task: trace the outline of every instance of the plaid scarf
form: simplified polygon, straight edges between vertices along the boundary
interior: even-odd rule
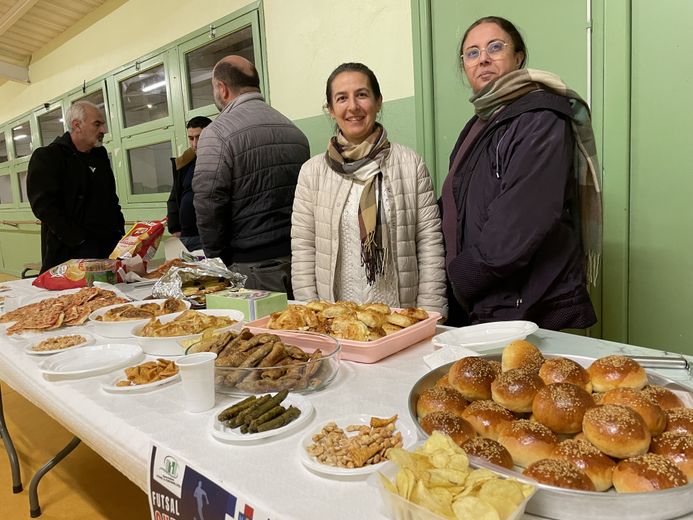
[[[330,139],[325,157],[328,164],[335,171],[348,178],[364,183],[358,210],[358,220],[361,243],[361,262],[365,269],[368,283],[372,286],[377,277],[383,275],[388,254],[388,243],[386,219],[382,201],[382,179],[381,162],[388,155],[390,146],[385,129],[377,122],[373,133],[358,145],[353,145],[340,133]]]
[[[585,101],[575,92],[567,87],[558,76],[549,72],[533,69],[519,69],[503,76],[474,95],[470,99],[479,118],[488,119],[499,109],[532,91],[543,89],[567,97],[572,109],[571,125],[577,147],[574,168],[579,188],[578,193],[580,209],[579,213],[582,244],[585,257],[587,282],[595,286],[598,278],[602,245],[602,222],[601,171],[599,167],[595,140],[591,124],[590,111]]]

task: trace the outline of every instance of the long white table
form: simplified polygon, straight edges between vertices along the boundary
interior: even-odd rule
[[[314,430],[323,422],[345,416],[362,413],[385,416],[395,413],[408,417],[408,395],[415,382],[429,371],[421,357],[434,351],[432,342],[427,340],[372,365],[342,362],[339,374],[333,383],[323,391],[307,395],[317,412],[306,428],[253,445],[222,444],[210,436],[209,429],[211,412],[195,414],[184,411],[181,384],[171,385],[150,393],[126,395],[108,394],[101,389],[102,384],[113,380],[114,374],[62,381],[47,381],[37,367],[41,357],[24,354],[21,346],[2,336],[0,340],[0,379],[50,415],[146,492],[148,488],[148,462],[152,443],[172,451],[189,461],[196,470],[217,481],[229,491],[267,511],[271,518],[308,520],[313,519],[383,519],[378,509],[382,506],[377,491],[361,480],[340,480],[322,477],[307,470],[299,461],[298,442],[308,429]],[[597,357],[613,353],[637,355],[662,355],[660,351],[550,331],[540,330],[529,338],[545,352]],[[25,280],[9,283],[22,304],[42,293]],[[661,374],[689,385],[693,384],[691,375],[681,370],[661,370]],[[233,398],[217,394],[216,407],[232,402]],[[14,410],[6,409],[5,414],[10,417]]]

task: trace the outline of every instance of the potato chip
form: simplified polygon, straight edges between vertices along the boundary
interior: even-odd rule
[[[467,478],[468,472],[455,469],[439,468],[435,468],[428,471],[430,478],[429,482],[431,486],[443,486],[447,487],[464,485]]]
[[[466,496],[454,500],[452,504],[452,509],[456,518],[459,520],[501,520],[497,512],[494,508],[477,497],[470,496]]]
[[[384,479],[383,484],[385,488],[438,515],[448,518],[470,520],[507,520],[534,491],[534,486],[511,480],[505,480],[499,475],[485,468],[471,470],[466,453],[447,436],[435,431],[424,444],[418,447],[414,453],[401,449],[391,449],[387,457],[401,468],[396,477],[394,484]]]
[[[421,454],[408,452],[407,450],[400,448],[391,448],[387,453],[387,458],[395,463],[399,468],[408,468],[413,471],[415,475],[420,476],[428,470],[432,466],[427,457]]]
[[[433,433],[419,450],[420,453],[429,454],[440,450],[454,454],[464,453],[464,451],[448,436],[438,431],[434,431]]]
[[[481,487],[485,481],[492,479],[497,479],[499,478],[496,474],[489,470],[484,468],[480,468],[474,470],[470,472],[465,483],[466,487],[472,488],[474,494],[476,494]]]
[[[378,473],[381,483],[386,490],[396,495],[399,494],[397,488],[386,476],[379,472]]]
[[[495,480],[488,480],[484,482],[479,491],[478,497],[495,508],[501,520],[505,520],[512,514],[519,504],[523,502],[525,498],[520,485],[516,481],[504,479],[497,479]]]
[[[439,501],[439,496],[433,494],[425,485],[423,481],[418,480],[409,500],[437,514],[448,517],[452,514],[451,503],[452,497],[450,496],[450,501],[443,502]]]
[[[397,493],[404,498],[408,500],[410,499],[412,492],[414,488],[416,479],[414,473],[408,468],[402,468],[398,473],[396,477],[396,483]]]

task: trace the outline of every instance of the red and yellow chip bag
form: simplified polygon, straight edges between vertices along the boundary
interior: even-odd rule
[[[145,266],[152,259],[156,252],[160,241],[164,232],[165,225],[167,218],[162,220],[138,222],[132,226],[119,242],[109,257],[111,259],[117,259],[124,260],[136,257],[140,257]]]
[[[116,278],[115,270],[116,266],[116,262],[111,260],[97,259],[72,259],[51,268],[40,275],[32,282],[32,285],[49,290],[60,290],[84,287],[88,285],[88,278],[91,274],[93,280],[94,273],[102,273],[109,276],[101,278],[104,281],[110,281],[115,284]]]

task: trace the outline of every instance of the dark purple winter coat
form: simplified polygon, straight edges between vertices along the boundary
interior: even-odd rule
[[[565,97],[544,91],[536,91],[526,95],[504,108],[484,129],[454,172],[453,189],[458,211],[458,243],[445,245],[456,248],[457,254],[447,268],[454,295],[468,307],[472,323],[518,319],[530,320],[547,329],[582,328],[594,325],[596,318],[586,287],[583,255],[579,236],[577,186],[574,170],[575,143],[570,122],[571,107]],[[451,156],[451,163],[474,121],[475,116],[462,131]]]

